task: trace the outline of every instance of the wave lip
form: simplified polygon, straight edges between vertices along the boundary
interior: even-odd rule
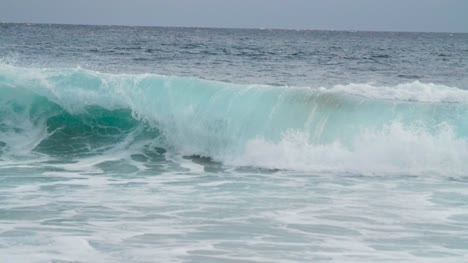
[[[468,91],[462,89],[430,83],[423,83],[419,81],[415,81],[413,82],[400,84],[392,87],[384,86],[375,86],[368,84],[360,84],[338,85],[329,89],[325,88],[321,88],[322,92],[339,93],[345,93],[358,96],[362,96],[367,98],[403,101],[424,102],[466,103],[468,103]]]
[[[149,74],[107,74],[81,69],[31,69],[0,65],[0,155],[11,153],[18,155],[31,152],[60,155],[71,153],[102,154],[117,144],[122,151],[134,144],[161,147],[178,154],[203,156],[238,166],[253,166],[276,169],[368,174],[413,174],[434,173],[464,174],[468,169],[463,160],[468,157],[468,91],[448,86],[415,82],[401,84],[391,87],[357,84],[340,85],[329,88],[300,88],[234,84],[190,78],[182,78]]]

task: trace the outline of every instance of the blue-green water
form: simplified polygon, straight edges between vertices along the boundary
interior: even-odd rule
[[[468,34],[347,32],[74,26],[0,24],[0,262],[346,262],[463,262],[468,260],[468,76]]]

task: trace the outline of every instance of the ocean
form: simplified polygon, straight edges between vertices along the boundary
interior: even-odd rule
[[[135,262],[468,262],[468,34],[193,28],[11,24],[0,24],[0,262],[36,263]]]

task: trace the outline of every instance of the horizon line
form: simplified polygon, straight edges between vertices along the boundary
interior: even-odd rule
[[[468,34],[468,31],[464,32],[460,31],[416,31],[380,30],[354,29],[321,29],[299,28],[278,28],[256,27],[229,27],[207,26],[186,26],[164,25],[139,25],[117,24],[98,24],[76,23],[58,23],[54,22],[50,23],[46,22],[20,22],[0,21],[0,24],[24,24],[47,25],[53,25],[76,26],[102,26],[113,27],[111,26],[120,27],[139,27],[174,28],[213,29],[224,29],[247,30],[273,30],[296,31],[317,31],[340,32],[362,32],[385,33],[421,33],[456,34]]]

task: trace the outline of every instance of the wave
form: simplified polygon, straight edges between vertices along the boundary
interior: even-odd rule
[[[30,153],[39,153],[56,156],[83,156],[103,153],[110,149],[126,150],[135,144],[161,148],[178,154],[204,156],[231,165],[307,171],[370,174],[422,174],[427,173],[461,175],[468,171],[468,165],[465,161],[468,157],[468,90],[416,81],[388,87],[365,84],[352,84],[329,87],[287,87],[233,84],[199,79],[149,74],[108,74],[82,69],[53,69],[23,68],[0,64],[0,156],[21,156]]]

